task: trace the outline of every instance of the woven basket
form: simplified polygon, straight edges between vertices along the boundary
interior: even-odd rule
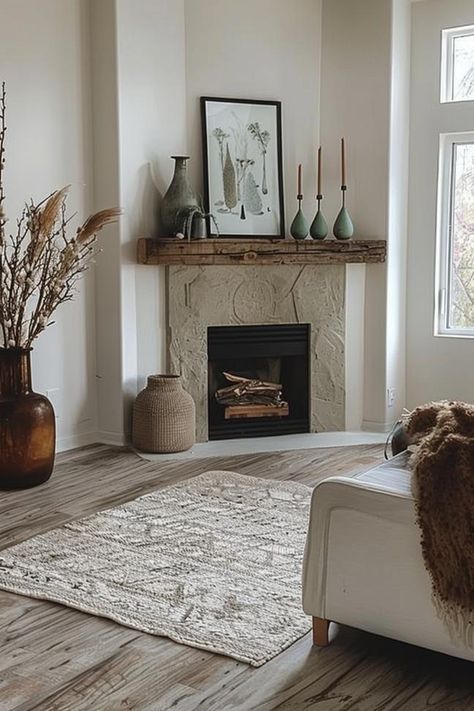
[[[195,405],[191,396],[183,389],[180,376],[174,375],[150,375],[147,380],[147,387],[139,393],[134,404],[133,413],[132,440],[135,447],[141,451],[156,453],[168,453],[184,451],[192,447],[195,442]]]

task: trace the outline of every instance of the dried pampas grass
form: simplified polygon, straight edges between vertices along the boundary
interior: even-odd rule
[[[45,239],[51,232],[51,231],[59,217],[60,211],[63,205],[69,191],[71,185],[68,185],[59,190],[55,191],[47,200],[42,210],[40,211],[39,218],[40,235]]]
[[[115,222],[122,213],[121,209],[117,208],[110,208],[101,211],[90,216],[78,230],[76,238],[79,244],[85,244],[90,243],[94,236],[108,224]]]

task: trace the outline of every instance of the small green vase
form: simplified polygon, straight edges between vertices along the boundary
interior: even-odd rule
[[[290,229],[290,233],[294,239],[299,240],[304,240],[308,236],[309,230],[309,224],[307,219],[302,209],[302,197],[298,197],[298,210],[295,217],[292,222]]]
[[[310,231],[310,235],[313,239],[317,240],[321,240],[325,239],[328,233],[328,226],[320,207],[322,196],[317,196],[318,203],[318,207],[317,212],[313,221],[311,225]]]
[[[354,230],[352,221],[346,208],[343,206],[340,211],[338,215],[334,224],[333,231],[334,236],[339,240],[345,240],[349,239],[353,236]]]

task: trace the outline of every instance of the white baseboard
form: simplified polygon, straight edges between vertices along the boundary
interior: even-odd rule
[[[392,429],[396,421],[390,422],[379,422],[373,421],[363,420],[362,425],[362,431],[369,432],[385,433],[388,434]]]
[[[73,435],[58,438],[56,444],[56,450],[58,453],[98,443],[114,446],[124,446],[128,443],[123,433],[109,432],[105,431],[91,432]]]
[[[105,431],[99,431],[96,436],[97,436],[96,441],[100,443],[115,446],[124,446],[128,443],[124,433],[113,432]]]
[[[90,433],[85,433],[67,436],[58,438],[56,444],[56,451],[61,452],[93,444],[98,442],[98,432],[88,432]]]

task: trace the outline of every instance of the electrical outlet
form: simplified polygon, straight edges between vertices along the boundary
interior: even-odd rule
[[[396,389],[393,387],[391,387],[387,389],[387,403],[388,407],[393,407],[395,403],[396,395]]]

